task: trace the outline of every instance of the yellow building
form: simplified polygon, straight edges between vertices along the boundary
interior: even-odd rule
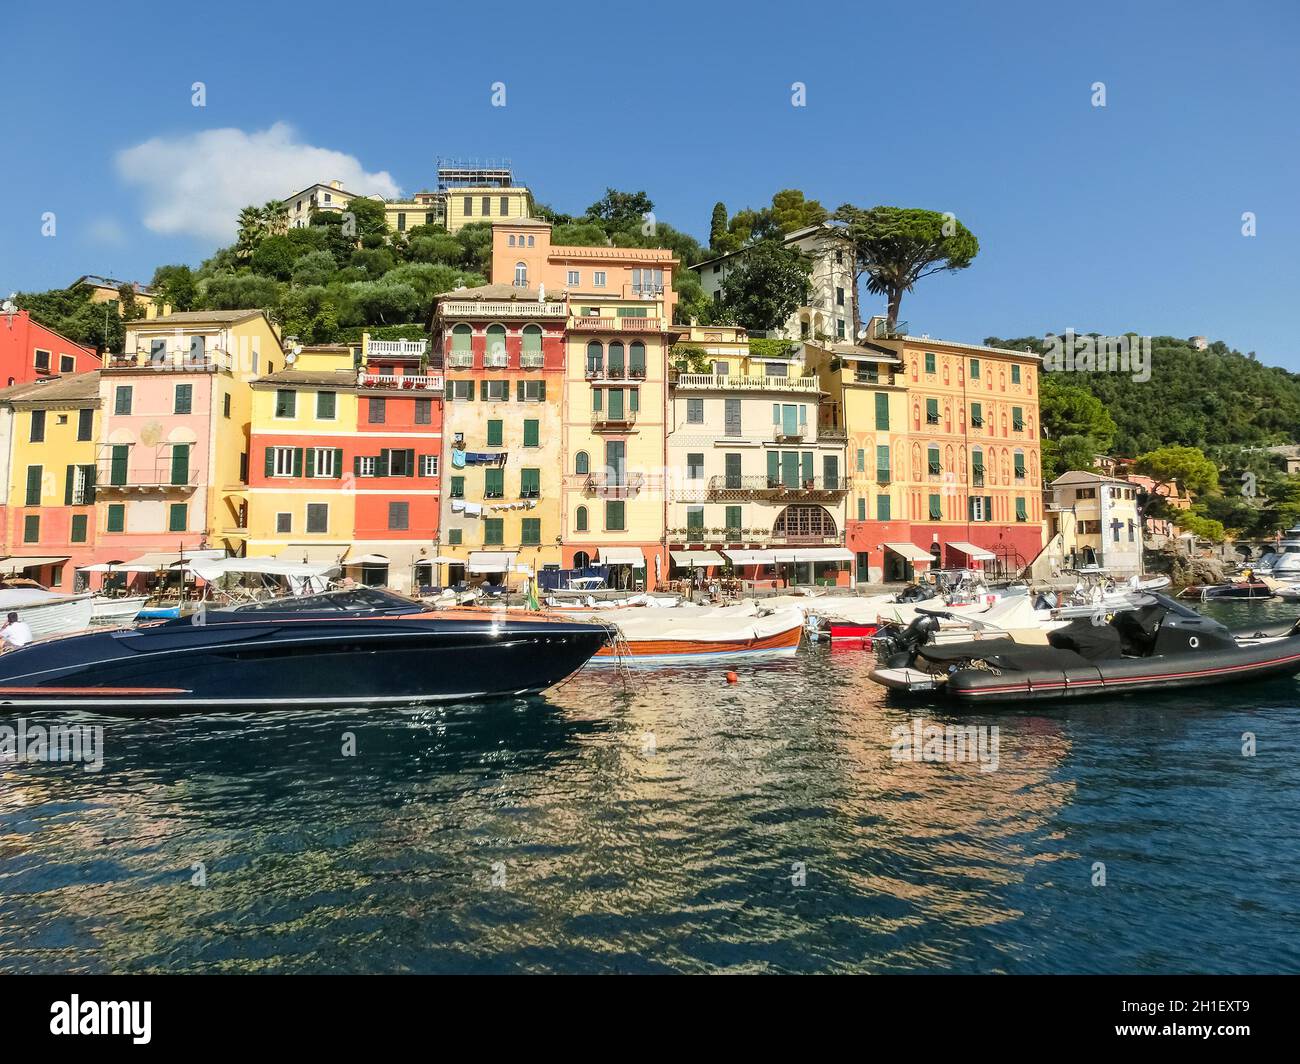
[[[5,472],[0,487],[0,511],[4,517],[0,536],[0,577],[20,575],[37,581],[52,589],[70,591],[78,589],[76,569],[93,563],[95,544],[95,488],[100,399],[98,370],[45,382],[14,386],[0,392],[0,457]]]
[[[752,352],[744,330],[733,326],[691,327],[683,334],[674,350],[680,361],[672,376],[666,470],[672,481],[668,489],[667,538],[674,567],[680,571],[728,564],[758,586],[778,579],[799,583],[849,583],[852,555],[845,547],[845,434],[829,413],[822,414],[823,390],[818,374],[809,372],[797,343],[759,355]]]
[[[408,200],[390,201],[385,204],[385,218],[390,230],[401,232],[423,225],[440,225],[453,234],[468,224],[500,222],[526,218],[531,214],[531,194],[529,188],[516,184],[509,165],[467,165],[443,164],[438,167],[436,189],[420,191]]]
[[[1137,485],[1125,480],[1087,471],[1072,470],[1060,475],[1050,485],[1046,501],[1047,554],[1057,569],[1096,566],[1106,569],[1113,577],[1123,579],[1142,573],[1142,528],[1137,506]]]

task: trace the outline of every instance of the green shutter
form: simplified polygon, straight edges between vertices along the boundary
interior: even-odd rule
[[[546,398],[546,383],[544,380],[539,383],[538,389],[539,395],[539,400],[544,402]]]
[[[494,419],[487,422],[487,446],[501,446],[503,437],[503,421]]]
[[[811,482],[814,477],[814,452],[806,451],[801,453],[801,479],[803,483]]]
[[[389,449],[381,449],[381,450],[375,461],[374,475],[376,478],[389,476]]]
[[[985,521],[993,521],[992,510],[992,496],[985,496]]]
[[[84,504],[89,505],[94,503],[96,498],[97,471],[95,466],[88,464],[83,467],[84,471]]]
[[[936,494],[929,494],[929,515],[931,520],[942,520],[942,507],[941,496]]]
[[[169,509],[169,532],[182,532],[186,530],[187,524],[187,504],[183,503],[173,503]]]
[[[124,527],[125,505],[120,503],[108,505],[106,528],[107,532],[120,533],[124,531]]]
[[[275,447],[267,446],[265,453],[265,467],[264,472],[266,477],[273,477],[275,468]]]
[[[523,446],[528,447],[537,447],[540,445],[539,440],[539,428],[540,422],[537,420],[526,420],[524,423]]]
[[[176,485],[183,485],[188,483],[189,477],[189,446],[182,444],[173,446],[171,458],[171,484]]]
[[[315,448],[306,448],[305,455],[305,462],[306,476],[311,479],[315,474]]]
[[[65,498],[64,505],[68,506],[72,505],[76,469],[76,465],[68,465],[66,469],[65,490]]]
[[[769,485],[774,485],[778,483],[780,470],[779,463],[780,459],[779,452],[770,449],[767,453],[767,477]]]
[[[876,429],[889,429],[889,408],[888,393],[879,392],[875,394],[875,421]]]
[[[334,479],[341,479],[343,472],[343,448],[334,448]]]
[[[488,384],[487,380],[480,380],[480,401],[487,401],[488,397]]]
[[[881,495],[877,497],[877,520],[882,521],[888,521],[891,519],[890,508],[891,503],[890,496],[886,495]]]
[[[517,382],[517,401],[522,402],[525,400],[525,383],[522,379]]]
[[[299,447],[293,449],[293,465],[292,470],[294,478],[303,476],[303,448]]]
[[[43,467],[39,465],[28,466],[27,475],[25,506],[41,506],[41,492],[43,476]]]
[[[406,460],[405,464],[406,468],[406,476],[416,476],[417,471],[415,467],[415,452],[413,448],[408,448],[405,452]]]

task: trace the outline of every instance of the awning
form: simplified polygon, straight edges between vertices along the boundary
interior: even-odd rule
[[[342,565],[341,560],[350,547],[350,543],[300,543],[291,545],[283,549],[275,556],[277,560],[294,563],[318,565]]]
[[[35,556],[29,557],[13,556],[0,559],[0,572],[7,574],[17,573],[28,567],[39,567],[68,561],[68,556]]]
[[[338,563],[302,563],[275,557],[259,556],[248,558],[197,559],[187,567],[197,576],[206,581],[212,582],[231,574],[245,575],[256,574],[287,577],[292,580],[317,579],[339,571]]]
[[[709,550],[692,551],[688,550],[669,551],[674,564],[687,567],[703,567],[723,565],[724,559],[718,552]]]
[[[989,561],[996,560],[996,555],[985,549],[964,541],[954,541],[947,543],[950,547],[968,556],[972,561]]]
[[[726,550],[722,553],[736,566],[748,566],[774,564],[776,560],[774,550]]]
[[[854,553],[844,548],[798,548],[775,551],[779,561],[810,562],[850,562],[854,560]]]
[[[226,558],[225,549],[201,549],[197,550],[150,552],[112,567],[116,572],[152,573],[172,569],[181,569],[188,563],[198,560],[212,560]]]
[[[882,546],[900,555],[907,560],[918,563],[928,563],[933,561],[932,554],[910,542],[886,542]]]
[[[630,547],[598,548],[598,560],[601,565],[630,565],[636,568],[646,568],[646,562],[643,552],[640,548]]]
[[[467,571],[472,574],[506,573],[511,567],[517,552],[500,552],[472,551],[469,555]]]
[[[386,556],[377,554],[369,554],[349,559],[345,563],[347,567],[372,565],[379,566],[385,566],[389,564],[389,560]]]

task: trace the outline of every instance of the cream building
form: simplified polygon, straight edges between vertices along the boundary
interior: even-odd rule
[[[1137,486],[1127,481],[1086,471],[1069,471],[1054,480],[1049,487],[1045,517],[1049,552],[1063,569],[1095,565],[1105,569],[1115,578],[1126,578],[1141,572],[1142,535],[1136,500]]]

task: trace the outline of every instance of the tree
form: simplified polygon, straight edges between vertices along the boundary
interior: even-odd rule
[[[1134,470],[1139,474],[1151,477],[1157,489],[1176,483],[1184,493],[1191,495],[1207,494],[1218,490],[1219,471],[1216,465],[1197,448],[1177,445],[1168,445],[1139,455],[1134,462]]]
[[[880,206],[864,210],[845,203],[833,215],[855,246],[855,285],[865,276],[868,291],[886,297],[888,325],[892,329],[897,323],[903,295],[913,289],[917,281],[934,273],[967,269],[980,250],[978,240],[965,226],[949,215],[923,209]]]
[[[753,331],[767,331],[782,326],[796,308],[807,304],[811,296],[810,260],[795,248],[786,247],[778,240],[764,240],[750,246],[728,273],[722,287],[721,308],[725,316]]]
[[[1040,385],[1039,408],[1043,435],[1051,439],[1070,435],[1086,436],[1098,441],[1098,453],[1104,453],[1110,446],[1118,429],[1114,420],[1103,403],[1085,389],[1060,383],[1054,375],[1042,372],[1039,377]]]
[[[300,257],[293,262],[291,272],[292,280],[295,286],[318,286],[327,284],[338,270],[338,266],[332,254],[324,250],[316,250]]]
[[[17,293],[15,299],[17,307],[29,312],[34,320],[76,342],[94,347],[100,352],[121,350],[125,334],[122,317],[116,302],[96,303],[91,301],[92,291],[89,286],[82,284],[73,287],[34,293]]]
[[[290,279],[295,261],[299,258],[300,252],[291,240],[285,235],[272,235],[264,238],[258,243],[249,260],[249,266],[255,273],[283,281]]]
[[[150,286],[155,294],[155,301],[161,304],[170,305],[175,311],[187,311],[195,308],[197,296],[196,279],[189,265],[179,264],[161,266],[155,269]]]
[[[710,249],[714,251],[721,251],[720,245],[726,235],[728,223],[728,214],[724,203],[720,201],[713,208],[711,219],[709,245]]]
[[[777,192],[772,196],[771,215],[772,221],[783,234],[787,235],[800,229],[822,224],[829,215],[819,201],[806,199],[802,191],[795,189],[786,189]]]
[[[641,225],[645,216],[653,212],[653,203],[645,191],[623,192],[607,187],[605,195],[586,209],[586,216],[604,223],[606,229],[620,229],[632,224]]]
[[[1041,451],[1044,483],[1049,483],[1057,477],[1071,470],[1090,470],[1094,463],[1094,456],[1100,453],[1096,438],[1087,435],[1068,434],[1055,438],[1044,438],[1041,443]]]

